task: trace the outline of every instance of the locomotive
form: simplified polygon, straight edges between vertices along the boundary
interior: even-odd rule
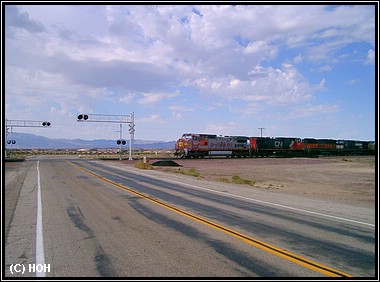
[[[375,143],[367,141],[345,140],[323,139],[288,137],[258,137],[236,136],[226,136],[211,134],[202,134],[186,133],[175,143],[175,156],[183,158],[202,158],[206,156],[248,157],[259,157],[280,156],[284,157],[330,155],[371,155],[375,154]]]

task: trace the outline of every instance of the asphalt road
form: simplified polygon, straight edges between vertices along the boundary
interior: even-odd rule
[[[99,161],[39,157],[19,164],[6,164],[5,175],[5,231],[5,260],[3,268],[3,278],[44,276],[49,277],[320,277],[339,276],[372,277],[376,275],[374,211],[310,201],[304,198],[284,197],[278,200],[269,195],[253,194],[252,190],[192,179],[184,176],[168,175],[155,171],[147,171],[130,168],[122,168]],[[36,273],[36,263],[44,270]]]

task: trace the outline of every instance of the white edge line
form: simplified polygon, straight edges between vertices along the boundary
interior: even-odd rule
[[[36,235],[36,262],[37,266],[38,264],[45,265],[44,247],[43,240],[42,218],[42,208],[41,191],[40,178],[39,161],[37,161],[37,180],[38,184],[37,197],[37,214]],[[45,271],[36,271],[36,277],[45,277],[46,274]]]
[[[274,203],[269,202],[255,199],[237,195],[226,192],[219,191],[193,185],[172,180],[162,178],[155,176],[149,175],[149,176],[158,180],[169,182],[177,184],[184,185],[206,191],[212,192],[217,194],[221,194],[238,198],[244,199],[250,201],[262,203],[268,205],[270,205],[301,212],[306,213],[312,214],[324,217],[326,217],[349,222],[375,227],[375,224],[368,223],[349,219],[330,215],[311,211],[306,210],[292,207]],[[120,169],[136,174],[144,176],[148,176],[147,175],[136,171],[133,171],[126,169],[110,165],[108,165],[115,168]]]

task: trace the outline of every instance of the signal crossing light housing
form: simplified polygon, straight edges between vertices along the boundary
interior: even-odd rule
[[[51,125],[51,123],[46,121],[44,121],[43,123],[42,121],[42,126],[46,127],[50,127]]]
[[[125,145],[126,143],[126,141],[124,140],[117,140],[117,144],[119,145],[122,144],[120,145]]]
[[[83,120],[81,119],[86,120],[89,118],[87,114],[79,114],[77,117],[78,120]]]

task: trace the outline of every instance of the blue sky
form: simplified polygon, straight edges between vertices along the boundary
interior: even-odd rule
[[[2,6],[5,16],[5,82],[5,118],[12,120],[48,120],[52,122],[52,128],[13,128],[17,132],[31,133],[52,138],[119,139],[119,125],[111,123],[78,123],[76,119],[78,113],[128,115],[133,112],[135,116],[135,139],[170,141],[178,139],[185,132],[231,135],[260,136],[260,127],[264,127],[263,136],[277,136],[375,140],[375,5],[248,5],[244,6],[214,5],[12,5]],[[124,124],[123,137],[128,138],[128,126]]]

